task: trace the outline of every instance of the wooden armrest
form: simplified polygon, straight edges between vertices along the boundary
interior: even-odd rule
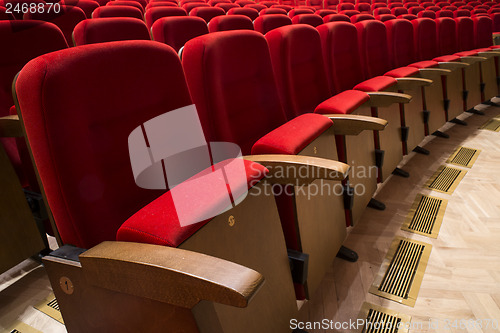
[[[423,78],[413,78],[409,77],[411,78],[396,78],[397,84],[397,89],[402,91],[411,90],[419,87],[432,85],[433,81],[432,80]]]
[[[419,69],[420,73],[420,75],[424,78],[430,78],[430,79],[434,78],[438,75],[447,75],[451,74],[451,70],[447,69],[437,68],[421,68],[423,69]]]
[[[271,171],[266,178],[272,183],[287,185],[285,184],[292,184],[298,186],[307,185],[318,179],[333,180],[340,181],[346,178],[350,169],[349,165],[336,161],[316,157],[296,155],[286,155],[270,154],[268,155],[251,155],[243,156],[243,158],[263,165]]]
[[[360,134],[363,130],[384,130],[388,123],[385,119],[374,117],[357,115],[345,114],[325,114],[323,115],[331,119],[334,123],[333,127],[336,135],[356,135]]]
[[[264,277],[256,271],[225,260],[199,253],[180,249],[156,245],[127,242],[104,242],[79,255],[83,273],[88,283],[92,285],[114,291],[163,302],[190,309],[202,300],[206,300],[237,307],[246,307],[250,299],[264,282]]]
[[[454,70],[463,68],[469,66],[469,64],[464,62],[439,62],[439,67],[443,69]]]
[[[461,61],[470,64],[474,64],[474,63],[487,60],[487,58],[476,56],[465,56],[460,58]]]
[[[478,56],[483,57],[487,59],[494,58],[492,57],[500,56],[500,53],[496,52],[492,52],[486,51],[488,52],[478,52]]]
[[[16,115],[12,115],[8,116],[0,117],[0,137],[23,137],[23,133],[21,123],[18,116]]]
[[[413,96],[406,94],[390,92],[367,92],[370,98],[367,104],[372,107],[386,107],[398,103],[409,103]]]

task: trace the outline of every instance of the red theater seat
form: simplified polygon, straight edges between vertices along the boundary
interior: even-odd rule
[[[437,18],[446,17],[453,18],[453,16],[454,16],[452,11],[446,10],[441,10],[437,12],[436,11],[436,16]]]
[[[275,8],[284,9],[287,13],[294,8],[292,6],[284,5],[272,5],[271,8]]]
[[[391,10],[389,8],[385,8],[386,7],[382,8],[378,8],[373,11],[373,15],[377,16],[387,14],[391,14]]]
[[[392,15],[398,16],[408,14],[408,10],[406,8],[400,7],[396,7],[391,10]]]
[[[106,6],[129,6],[134,7],[138,9],[143,13],[144,13],[144,8],[139,2],[133,1],[126,1],[118,0],[114,0],[107,3]]]
[[[141,11],[137,8],[130,6],[102,6],[93,11],[92,18],[116,17],[130,17],[139,19],[143,20],[143,15]]]
[[[376,19],[382,22],[384,22],[390,20],[397,19],[396,16],[395,16],[391,14],[383,14],[385,15],[380,15],[376,17]]]
[[[178,16],[187,16],[187,15],[186,11],[182,8],[178,7],[154,7],[147,10],[146,9],[145,18],[146,24],[149,30],[151,28],[155,21],[163,17]]]
[[[15,20],[15,18],[13,14],[11,13],[7,13],[7,9],[4,7],[0,6],[0,20]]]
[[[215,7],[221,8],[227,13],[230,9],[235,8],[241,8],[240,6],[234,3],[218,3]]]
[[[292,18],[296,15],[305,14],[313,14],[314,12],[314,10],[305,8],[297,8],[292,10],[288,12],[288,16],[291,18]]]
[[[323,24],[323,20],[321,16],[314,14],[302,14],[298,15],[295,15],[292,19],[292,23],[295,24],[306,24],[315,27],[320,25]]]
[[[196,17],[166,17],[158,20],[154,23],[151,29],[153,40],[164,43],[179,51],[187,41],[196,37],[209,33],[207,23],[202,18]]]
[[[280,15],[264,15],[266,16],[261,16],[255,19],[254,24],[254,29],[260,33],[265,34],[270,31],[276,28],[283,26],[292,24],[292,20],[288,16]]]
[[[181,7],[185,9],[188,14],[195,8],[202,7],[212,7],[206,3],[202,2],[190,2],[182,5]]]
[[[190,17],[191,16],[195,16],[203,18],[207,23],[213,18],[217,16],[225,15],[226,14],[223,9],[215,7],[197,7],[193,9],[189,12]]]
[[[93,11],[100,6],[98,2],[89,0],[63,0],[59,2],[61,5],[68,6],[75,6],[80,8],[84,11],[87,18],[91,18],[92,14]]]
[[[160,7],[179,7],[179,4],[176,2],[172,2],[163,1],[159,2],[150,2],[145,8],[146,11],[151,8]]]
[[[269,7],[259,4],[248,4],[243,7],[245,8],[250,8],[258,11],[258,12],[264,9],[269,8]]]
[[[335,10],[327,9],[322,9],[317,11],[314,13],[322,17],[324,17],[328,15],[334,14],[338,14],[337,13]]]
[[[226,16],[219,16],[215,17],[209,22],[208,27],[210,33],[219,31],[238,30],[254,30],[253,24],[251,20],[247,16],[241,15],[228,15]]]
[[[351,22],[350,21],[350,17],[346,15],[342,14],[332,14],[325,16],[323,19],[324,23],[339,21]]]
[[[360,12],[356,10],[342,10],[344,11],[340,11],[339,14],[341,14],[351,17],[355,15],[361,14],[360,13]]]
[[[150,36],[149,31],[144,21],[133,18],[104,18],[100,19],[88,19],[80,22],[75,28],[73,34],[73,38],[76,46],[97,43],[126,40],[150,40]]]
[[[244,15],[248,17],[253,21],[258,17],[259,17],[259,13],[256,9],[250,8],[231,8],[227,13],[227,15]]]
[[[39,20],[44,21],[51,22],[55,24],[60,28],[64,35],[69,45],[73,45],[72,37],[72,33],[75,26],[81,21],[86,19],[85,14],[81,8],[70,6],[61,6],[61,11],[57,13],[53,11],[49,13],[48,10],[49,6],[46,4],[46,9],[47,11],[43,13],[39,12],[33,13],[28,13],[24,14],[24,20]]]
[[[375,19],[372,15],[368,14],[359,14],[350,17],[351,23],[355,23],[366,20],[375,20]]]
[[[261,10],[259,13],[260,16],[264,15],[275,14],[287,15],[287,13],[284,9],[274,8],[268,8]]]
[[[418,18],[425,18],[436,19],[436,13],[432,11],[425,10],[420,12],[417,15]]]

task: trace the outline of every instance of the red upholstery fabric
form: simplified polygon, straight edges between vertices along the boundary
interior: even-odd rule
[[[224,15],[225,15],[225,13],[223,9],[215,7],[197,7],[193,9],[189,12],[190,17],[191,16],[195,16],[203,18],[207,23],[213,18],[217,16]]]
[[[150,2],[145,8],[146,11],[151,8],[158,7],[178,7],[180,6],[176,3],[178,2],[172,2],[162,1],[160,2]]]
[[[292,119],[302,114],[313,112],[317,105],[331,96],[329,89],[322,52],[321,40],[318,31],[311,26],[303,25],[292,25],[278,28],[273,30],[266,34],[278,88],[285,111],[288,119]]]
[[[438,66],[438,63],[435,61],[429,60],[425,60],[427,61],[422,61],[413,63],[408,66],[412,67],[417,68],[419,69],[424,68],[430,68]]]
[[[375,19],[372,15],[368,14],[359,14],[357,15],[351,16],[350,21],[351,19],[351,23],[355,23],[366,20],[375,20]]]
[[[374,15],[378,15],[391,14],[391,10],[389,8],[385,8],[386,7],[382,8],[378,8],[373,11],[373,13]]]
[[[435,20],[436,24],[436,28],[438,47],[438,55],[449,55],[453,54],[458,51],[457,45],[456,34],[456,24],[454,19],[449,18],[445,17],[443,18],[439,18]]]
[[[299,153],[309,144],[322,134],[326,130],[334,124],[329,118],[312,113],[301,115],[289,121],[283,125],[272,131],[257,141],[252,148],[252,154],[278,154],[295,155]]]
[[[385,24],[379,21],[363,21],[355,24],[358,34],[359,51],[360,51],[362,67],[365,75],[365,79],[371,78],[377,76],[383,75],[392,68],[389,59],[387,36],[387,30]]]
[[[81,22],[75,27],[73,35],[76,46],[95,43],[99,43],[124,40],[150,40],[150,37],[148,29],[143,21],[133,18],[104,18],[100,19],[88,19]]]
[[[0,117],[9,115],[14,103],[12,96],[12,83],[15,76],[27,62],[43,54],[66,48],[68,47],[64,36],[58,27],[52,23],[36,21],[0,21],[0,38],[4,50],[15,50],[15,52],[0,52]],[[37,183],[31,160],[27,154],[28,159],[21,159],[18,150],[15,139],[11,138],[0,138],[0,142],[4,147],[19,177],[20,181],[23,186],[37,187]],[[29,178],[35,180],[29,182]]]
[[[455,53],[456,56],[462,57],[473,56],[477,56],[477,52],[475,50],[473,51],[463,51]]]
[[[314,12],[313,10],[305,8],[295,8],[297,9],[292,9],[288,14],[289,17],[292,18],[296,15],[305,14],[313,14]]]
[[[490,14],[490,18],[492,19],[493,23],[493,32],[497,33],[500,32],[500,12],[498,13],[496,13]]]
[[[361,13],[371,14],[371,5],[367,3],[359,3],[355,5],[355,10],[357,10]]]
[[[264,15],[275,14],[287,15],[287,13],[284,9],[274,8],[268,8],[261,10],[259,13],[260,16]]]
[[[325,23],[341,21],[348,22],[350,23],[350,19],[349,16],[341,14],[331,14],[329,15],[328,15],[323,18],[323,22]]]
[[[321,9],[323,6],[323,1],[321,0],[306,0],[306,5],[312,7],[316,8],[317,9]]]
[[[188,14],[195,8],[201,7],[205,7],[210,8],[211,6],[204,2],[189,2],[191,3],[186,3],[180,7],[184,8]]]
[[[325,114],[350,114],[360,106],[369,100],[369,95],[364,92],[356,90],[346,90],[334,96],[319,104],[316,108],[314,113]]]
[[[255,4],[255,2],[251,0],[238,0],[234,2],[240,6],[240,7],[244,7],[246,5],[251,4]]]
[[[422,7],[417,6],[409,8],[408,12],[409,14],[418,15],[419,12],[425,11],[426,10]]]
[[[420,12],[417,15],[418,18],[422,18],[424,17],[434,19],[436,19],[436,13],[432,11],[425,10]]]
[[[392,15],[395,15],[396,17],[401,15],[408,14],[408,10],[406,8],[400,7],[396,7],[391,10]]]
[[[382,22],[384,22],[397,19],[396,16],[395,16],[391,14],[383,14],[385,15],[380,15],[376,17],[376,19]]]
[[[219,31],[236,30],[254,30],[252,21],[247,16],[241,15],[229,15],[225,16],[218,16],[213,18],[210,22],[208,26],[210,33]]]
[[[364,92],[377,91],[382,91],[390,87],[395,85],[397,82],[393,77],[387,76],[378,76],[364,81],[354,87],[355,90],[366,91]]]
[[[342,3],[338,5],[337,6],[337,11],[342,11],[351,10],[355,10],[355,8],[354,4],[348,3]]]
[[[338,12],[340,13],[338,14],[342,14],[345,15],[349,17],[353,17],[352,16],[360,14],[360,12],[356,10],[343,10]]]
[[[461,17],[469,17],[471,16],[471,12],[469,10],[463,9],[458,9],[458,10],[454,12],[454,18]]]
[[[140,10],[143,15],[144,12],[144,8],[139,2],[135,1],[116,0],[114,0],[107,3],[106,6],[129,6],[134,7]]]
[[[249,5],[245,5],[244,8],[248,8],[257,10],[257,12],[261,12],[259,11],[267,8],[269,7],[259,4],[247,4]]]
[[[455,55],[444,55],[446,56],[442,56],[434,58],[433,60],[437,62],[451,62],[460,61],[460,57]]]
[[[98,2],[90,0],[63,0],[59,2],[61,5],[70,6],[75,6],[81,8],[84,12],[87,18],[91,18],[92,12],[97,8],[100,6]]]
[[[322,44],[326,66],[326,71],[329,78],[332,90],[331,93],[333,95],[342,91],[351,89],[357,84],[364,80],[364,76],[360,65],[361,61],[359,50],[357,32],[356,27],[350,23],[342,22],[332,22],[318,27]]]
[[[152,25],[159,19],[163,17],[178,16],[187,16],[187,12],[183,8],[177,7],[154,7],[147,10],[146,9],[145,18],[146,24],[149,30],[150,28],[151,30]]]
[[[299,15],[295,15],[292,19],[292,23],[295,24],[306,24],[311,26],[316,27],[322,24],[323,24],[323,20],[320,15],[312,14],[301,14]]]
[[[273,5],[277,5],[280,3],[276,1],[260,1],[259,4],[263,5],[269,8]]]
[[[252,31],[243,30],[212,33],[189,41],[184,47],[182,61],[192,98],[197,108],[202,125],[207,136],[207,141],[220,141],[237,143],[241,148],[243,154],[249,154],[254,143],[263,136],[286,122],[285,116],[279,98],[273,75],[271,62],[266,41],[262,34]]]
[[[13,14],[11,13],[7,13],[7,9],[5,7],[1,6],[0,7],[0,20],[15,20],[15,18]]]
[[[453,18],[453,16],[454,16],[452,11],[446,10],[441,10],[437,12],[436,13],[436,17],[438,18],[442,17],[446,17]]]
[[[323,10],[319,10],[314,13],[321,16],[321,17],[325,17],[325,16],[333,14],[337,14],[338,13],[334,10],[328,9],[321,9]]]
[[[215,209],[224,210],[227,201],[228,191],[214,191],[213,183],[225,182],[224,176],[220,174],[218,178],[204,177],[203,182],[193,182],[189,180],[180,184],[170,191],[159,197],[127,219],[119,229],[116,236],[116,240],[162,245],[176,247],[193,234],[212,218],[203,219],[204,216],[210,215]],[[259,164],[243,160],[247,175],[246,184],[231,185],[250,188],[267,174],[267,169]],[[229,166],[225,161],[214,166],[215,169],[223,168],[229,178],[240,180],[239,174],[240,168],[234,168],[229,162]],[[190,220],[180,222],[176,206],[190,211]],[[176,192],[176,196],[183,196],[187,199],[180,203],[172,198],[172,192]],[[191,178],[202,177],[213,172],[212,167]],[[186,206],[182,206],[184,202]]]
[[[250,8],[231,8],[227,13],[227,15],[244,15],[248,17],[253,21],[257,19],[258,16],[259,18],[259,13],[256,9]]]
[[[456,17],[455,20],[457,29],[456,33],[457,39],[457,43],[458,51],[467,51],[475,49],[474,32],[474,24],[472,19],[468,17]]]
[[[31,13],[29,12],[23,15],[25,20],[36,20],[47,21],[53,23],[59,27],[63,33],[67,41],[68,45],[73,45],[72,37],[72,33],[75,26],[81,21],[86,19],[85,12],[84,14],[83,10],[77,7],[67,6],[61,6],[61,10],[59,13],[55,13],[55,10],[49,13],[48,10],[49,6],[46,6],[46,12],[43,13],[39,12]]]
[[[208,33],[208,28],[206,23],[202,18],[196,17],[184,17],[167,17],[157,20],[153,25],[151,29],[153,40],[166,44],[172,47],[178,52],[182,46],[183,47],[185,43],[191,39]]]
[[[414,36],[416,56],[416,61],[423,61],[433,59],[438,56],[439,56],[437,47],[436,24],[434,20],[426,18],[421,18],[411,21],[414,28]]]
[[[21,112],[35,161],[59,232],[64,243],[88,248],[105,240],[113,240],[120,225],[133,214],[160,195],[162,191],[146,190],[138,187],[135,183],[131,167],[127,141],[131,131],[152,118],[172,110],[191,104],[180,61],[174,50],[162,44],[149,41],[124,41],[102,44],[93,44],[47,54],[32,61],[24,67],[15,84]],[[147,59],[147,64],[152,70],[145,70],[144,62],[137,62],[136,59]]]
[[[267,15],[259,17],[254,21],[254,29],[260,33],[265,34],[270,31],[276,28],[287,25],[291,25],[292,23],[291,19],[287,16],[281,15]]]
[[[391,20],[384,23],[387,30],[387,37],[389,48],[389,57],[393,68],[396,68],[406,66],[415,61],[415,49],[413,31],[413,26],[410,21],[401,19],[394,19],[396,20]]]
[[[232,3],[218,3],[215,7],[221,8],[226,12],[233,8],[240,8],[240,6],[236,4]]]
[[[275,8],[284,9],[287,13],[294,8],[292,6],[284,5],[272,5],[271,8]]]
[[[437,6],[430,6],[432,7],[428,7],[425,9],[430,10],[436,12],[436,13],[441,10],[441,8]]]
[[[227,0],[210,0],[206,2],[211,6],[214,7],[218,4],[221,3],[231,3],[231,1]]]
[[[492,46],[493,23],[492,19],[488,16],[481,16],[472,18],[474,25],[474,30],[475,48],[486,48]]]
[[[96,9],[95,9],[92,15],[92,18],[116,17],[130,17],[139,19],[143,20],[143,15],[139,9],[131,6],[102,6]]]

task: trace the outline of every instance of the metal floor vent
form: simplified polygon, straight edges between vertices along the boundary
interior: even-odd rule
[[[370,293],[413,307],[415,304],[430,254],[432,246],[429,244],[396,236],[373,284],[370,289]]]
[[[498,118],[494,118],[489,120],[484,124],[479,128],[481,129],[498,132],[500,131],[500,119]]]
[[[421,194],[418,194],[401,229],[433,238],[437,238],[442,222],[447,204],[448,200]]]
[[[476,149],[464,147],[461,146],[454,152],[446,162],[446,163],[453,164],[465,167],[471,168],[474,163],[479,155],[480,151]]]
[[[466,175],[467,171],[459,169],[446,166],[441,166],[436,172],[429,180],[425,186],[430,189],[445,193],[451,194],[456,188],[465,175]]]
[[[369,303],[365,302],[362,307],[358,318],[364,321],[364,324],[362,328],[359,332],[364,333],[376,333],[380,332],[387,333],[407,333],[410,325],[411,317],[407,315]]]
[[[50,294],[46,299],[35,306],[36,309],[42,312],[58,321],[63,324],[65,324],[64,323],[61,312],[60,311],[59,306],[54,294]]]

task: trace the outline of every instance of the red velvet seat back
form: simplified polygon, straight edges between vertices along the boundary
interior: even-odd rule
[[[208,25],[209,31],[210,33],[214,32],[232,30],[254,30],[252,21],[247,16],[241,15],[229,15],[225,16],[218,16],[213,18]]]
[[[217,16],[224,15],[226,14],[223,9],[215,7],[197,7],[193,9],[189,12],[190,17],[191,16],[195,16],[203,18],[207,23],[213,18]]]
[[[349,22],[350,24],[350,17],[346,15],[342,14],[331,14],[324,17],[323,20],[324,23],[340,21]]]
[[[474,23],[474,28],[475,48],[486,48],[492,46],[493,23],[492,19],[488,16],[479,16],[472,19]]]
[[[313,112],[317,105],[331,96],[325,70],[320,36],[317,30],[310,26],[306,25],[292,25],[275,29],[265,35],[268,42],[274,71],[283,105],[288,119],[292,119],[300,115]]]
[[[355,10],[357,10],[361,13],[371,14],[371,5],[367,3],[359,3],[355,5]]]
[[[272,5],[271,8],[273,8],[284,9],[287,13],[294,8],[292,6],[282,5]]]
[[[423,11],[426,10],[422,7],[417,6],[409,8],[409,14],[418,15],[418,13]]]
[[[259,12],[259,16],[272,14],[276,14],[287,15],[287,13],[284,9],[274,8],[268,8],[264,9]]]
[[[151,8],[158,7],[179,7],[179,4],[176,2],[172,2],[163,1],[159,2],[150,2],[145,8],[146,11]]]
[[[350,10],[355,10],[355,5],[350,3],[342,3],[338,5],[337,6],[337,11],[341,11]]]
[[[206,3],[202,2],[190,2],[182,5],[181,7],[185,9],[188,14],[195,8],[202,7],[212,7]]]
[[[490,14],[490,18],[492,19],[493,23],[493,32],[498,33],[496,32],[500,32],[500,13],[493,13],[495,14]]]
[[[149,41],[123,41],[103,44],[92,44],[41,56],[25,66],[16,83],[17,96],[27,135],[49,204],[63,242],[85,248],[91,247],[105,240],[113,240],[120,225],[134,213],[160,195],[163,191],[143,189],[136,185],[130,162],[128,140],[130,133],[145,122],[166,112],[192,104],[178,57],[173,49],[165,45]],[[136,61],[147,58],[147,62]]]
[[[130,6],[102,6],[96,9],[95,9],[92,15],[92,18],[116,17],[130,17],[140,19],[142,20],[143,18],[142,12],[137,8]]]
[[[327,75],[331,85],[332,95],[352,88],[359,83],[364,80],[364,75],[362,70],[359,49],[357,31],[356,27],[352,24],[344,22],[332,22],[323,25],[317,28],[320,34],[326,66]]]
[[[373,11],[374,15],[378,15],[391,14],[391,10],[388,8],[378,8]]]
[[[45,6],[46,12],[42,13],[42,12],[29,13],[24,14],[24,20],[38,20],[47,21],[53,23],[59,27],[63,33],[69,46],[73,45],[72,37],[72,33],[75,26],[81,21],[85,20],[86,16],[82,9],[77,7],[71,6],[61,6],[60,12],[56,13],[54,10],[50,12],[48,11],[50,7],[47,5]]]
[[[395,16],[391,14],[383,14],[385,15],[380,15],[376,17],[376,19],[382,22],[385,22],[391,20],[397,19],[396,16]]]
[[[454,18],[459,17],[470,17],[471,15],[470,11],[465,9],[458,9],[458,10],[454,12]]]
[[[13,14],[12,13],[8,13],[6,8],[2,6],[0,6],[0,20],[15,20],[15,18]]]
[[[186,42],[196,37],[209,33],[206,22],[202,18],[196,17],[184,17],[181,16],[177,17],[167,17],[157,20],[153,25],[151,29],[153,40],[166,44],[172,47],[177,51],[178,51],[183,47]]]
[[[394,8],[391,10],[392,14],[393,15],[398,16],[408,14],[408,10],[406,8],[400,7],[396,7],[398,8]]]
[[[292,9],[288,14],[289,17],[292,18],[296,15],[305,14],[312,14],[315,12],[311,9],[305,8],[295,8],[297,9]]]
[[[193,100],[197,108],[208,141],[219,141],[232,142],[239,145],[243,154],[250,154],[253,144],[264,135],[286,122],[286,118],[279,99],[266,40],[263,35],[257,32],[244,30],[212,33],[192,40],[185,45],[182,57],[182,61],[186,77]]]
[[[432,11],[426,10],[419,12],[417,15],[418,18],[427,18],[436,19],[436,13]]]
[[[144,13],[144,8],[140,3],[135,1],[118,0],[114,0],[107,3],[106,6],[129,6],[134,7],[138,9],[143,13]]]
[[[255,9],[251,8],[231,8],[227,13],[227,15],[244,15],[248,17],[253,21],[259,16],[259,12]]]
[[[436,24],[437,31],[438,54],[441,56],[446,55],[451,55],[458,52],[457,42],[456,35],[456,25],[455,20],[450,18],[444,17],[446,18],[439,18],[435,20]]]
[[[437,45],[436,24],[434,20],[426,18],[421,18],[411,21],[414,28],[414,37],[416,56],[416,61],[422,61],[431,60],[438,56],[439,56]]]
[[[441,10],[437,12],[436,11],[436,16],[437,18],[444,17],[448,17],[453,18],[454,15],[452,11],[446,10],[442,9],[444,10]]]
[[[356,10],[343,10],[338,13],[345,15],[349,17],[353,17],[352,16],[360,14],[360,12]]]
[[[265,15],[257,18],[254,22],[254,29],[260,33],[265,34],[270,31],[276,28],[287,25],[291,25],[292,23],[291,19],[287,16],[281,15]]]
[[[350,18],[351,22],[352,23],[354,24],[355,23],[367,20],[375,20],[375,19],[372,15],[368,14],[357,14],[359,15],[355,15]]]
[[[100,19],[88,19],[81,22],[74,29],[73,35],[76,46],[97,43],[125,40],[150,40],[150,35],[147,27],[144,22],[144,21],[133,18],[104,18]]]
[[[335,10],[327,9],[322,9],[317,11],[314,13],[322,17],[324,17],[328,15],[334,14],[338,14],[337,13]]]
[[[475,49],[474,32],[474,23],[472,19],[468,17],[459,17],[455,19],[457,29],[456,33],[457,39],[457,43],[458,51],[469,51]]]
[[[75,6],[81,8],[85,13],[87,18],[91,18],[92,12],[97,8],[100,6],[98,2],[90,0],[64,0],[59,2],[61,5],[70,6]]]
[[[235,8],[242,8],[238,5],[233,3],[217,3],[215,7],[221,8],[227,13],[230,9]]]
[[[322,24],[323,24],[323,20],[321,16],[314,14],[301,14],[299,15],[295,15],[292,19],[292,23],[295,24],[306,24],[311,26],[316,27]]]
[[[409,65],[415,61],[415,50],[413,30],[413,25],[409,20],[397,19],[385,22],[387,30],[387,36],[389,47],[389,54],[393,68],[396,68]]]
[[[371,78],[377,76],[382,75],[391,69],[389,59],[387,37],[387,33],[385,24],[379,21],[363,21],[355,24],[358,34],[359,49],[361,57],[361,61],[365,76],[365,79]]]
[[[306,5],[312,7],[316,8],[318,10],[323,8],[323,1],[321,0],[306,0]]]
[[[177,7],[154,7],[147,10],[146,9],[145,18],[146,24],[149,30],[151,28],[155,21],[163,17],[178,16],[187,16],[187,12],[183,8]]]

